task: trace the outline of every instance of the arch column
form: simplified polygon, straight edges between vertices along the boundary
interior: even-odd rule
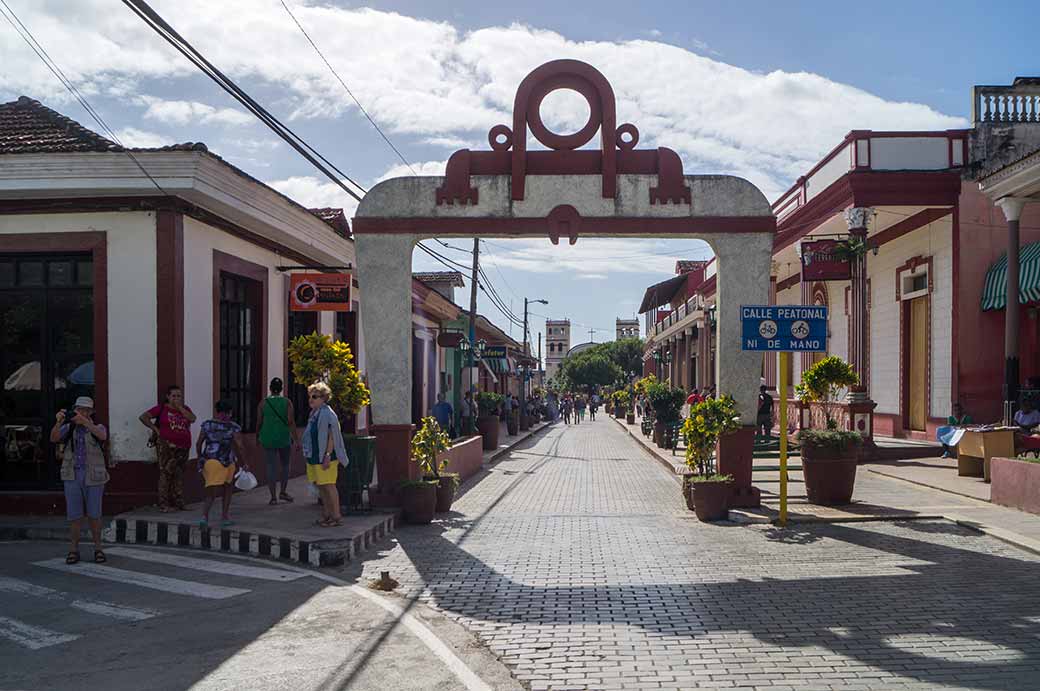
[[[734,480],[730,505],[736,507],[756,507],[760,505],[760,492],[752,484],[753,449],[762,356],[760,352],[742,350],[740,306],[768,304],[769,282],[773,243],[773,234],[748,233],[713,237],[710,241],[717,255],[717,344],[716,369],[717,393],[734,396],[741,419],[741,429],[720,439],[717,446],[718,472],[732,476]]]
[[[377,467],[376,472],[377,487],[371,498],[373,505],[392,505],[397,503],[397,488],[400,481],[417,477],[417,469],[410,462],[411,419],[412,293],[411,255],[417,238],[410,234],[364,234],[356,234],[357,271],[359,283],[364,291],[361,303],[361,325],[366,345],[366,375],[372,393],[372,424],[369,431],[376,436]]]

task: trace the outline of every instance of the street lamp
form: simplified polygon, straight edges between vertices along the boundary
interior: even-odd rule
[[[524,301],[523,330],[523,340],[522,344],[524,357],[529,355],[528,340],[528,310],[529,304],[542,304],[547,306],[550,303],[544,299],[529,300],[525,296]],[[520,402],[522,411],[525,409],[527,381],[522,379],[521,384],[521,391]]]

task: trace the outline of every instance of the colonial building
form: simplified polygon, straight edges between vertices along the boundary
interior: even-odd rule
[[[48,511],[63,507],[55,451],[47,436],[57,410],[68,407],[78,394],[94,396],[97,418],[109,428],[112,459],[118,461],[105,502],[110,511],[154,501],[157,474],[148,432],[136,418],[163,398],[168,385],[181,385],[200,422],[210,416],[215,399],[229,398],[252,446],[256,427],[256,408],[272,376],[282,377],[295,391],[286,357],[286,343],[295,335],[320,331],[350,342],[362,369],[366,358],[355,321],[359,285],[352,283],[352,312],[295,312],[289,306],[291,276],[307,267],[351,267],[355,260],[353,241],[342,210],[308,210],[226,162],[199,144],[127,150],[33,100],[26,98],[0,105],[0,335],[0,430],[3,436],[0,458],[0,503],[5,511]],[[188,496],[201,494],[197,474],[185,473]],[[263,464],[252,464],[262,478]],[[296,408],[305,415],[302,398]]]
[[[616,318],[616,332],[615,336],[616,340],[620,340],[628,338],[640,338],[640,327],[638,319],[628,319]]]
[[[546,320],[545,331],[546,348],[545,365],[545,380],[551,380],[555,374],[560,364],[567,354],[571,347],[570,323],[568,319],[561,320]]]

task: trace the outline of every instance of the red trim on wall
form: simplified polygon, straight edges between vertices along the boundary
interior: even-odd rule
[[[109,415],[109,384],[107,274],[107,236],[105,232],[89,231],[85,232],[8,234],[1,235],[3,251],[11,253],[48,253],[91,252],[94,274],[93,299],[95,387],[95,409],[98,421],[112,427]]]
[[[184,386],[184,263],[183,214],[168,210],[158,210],[156,214],[156,285],[157,329],[157,401],[163,401],[166,390],[172,385]]]
[[[776,291],[781,292],[790,288],[798,284],[802,278],[799,272],[781,281],[778,281],[776,285]]]
[[[944,217],[957,208],[955,206],[951,208],[931,208],[925,209],[894,224],[870,238],[870,245],[879,246],[903,236],[919,228]]]
[[[470,237],[480,235],[485,237],[502,236],[545,236],[550,229],[548,220],[543,217],[519,218],[452,218],[412,217],[394,218],[356,217],[354,221],[354,234],[435,234],[439,236],[455,236]],[[688,217],[666,218],[626,217],[580,217],[581,233],[585,235],[605,234],[627,236],[695,235],[709,233],[773,233],[776,229],[776,219],[772,216],[741,216],[737,217]]]

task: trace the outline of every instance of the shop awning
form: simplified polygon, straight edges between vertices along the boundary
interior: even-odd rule
[[[1019,303],[1024,304],[1040,301],[1040,241],[1020,247]],[[983,287],[981,306],[983,311],[1003,309],[1006,305],[1007,277],[1007,256],[1005,252],[988,270]]]
[[[642,314],[657,307],[670,303],[672,299],[681,288],[685,286],[689,274],[681,274],[651,286],[646,289],[638,313]]]
[[[488,364],[489,369],[496,374],[509,374],[511,371],[509,360],[506,358],[484,358],[484,362]]]

